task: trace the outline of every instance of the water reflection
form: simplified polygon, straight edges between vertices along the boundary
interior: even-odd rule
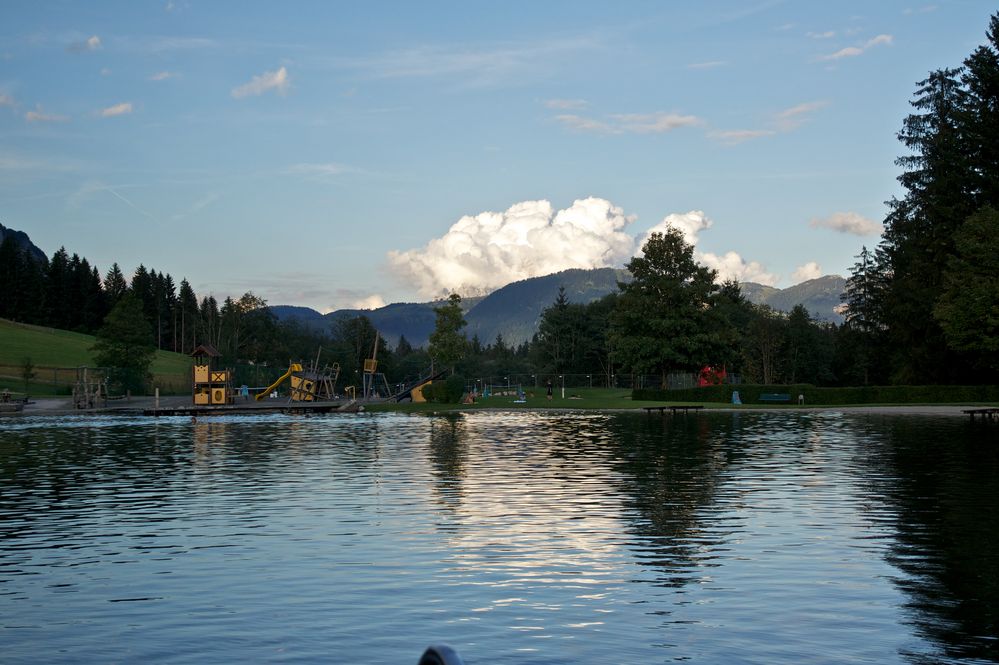
[[[660,570],[659,583],[672,588],[688,583],[693,568],[710,566],[711,552],[724,542],[725,532],[708,528],[705,517],[714,502],[720,475],[738,452],[727,445],[733,427],[732,420],[708,421],[702,417],[682,417],[617,420],[609,438],[613,443],[615,471],[623,475],[619,485],[626,497],[633,517],[630,528],[642,539],[635,553],[639,561]]]
[[[428,452],[435,479],[433,489],[441,507],[453,512],[460,508],[463,492],[463,484],[468,455],[467,433],[465,431],[463,414],[450,414],[439,417],[431,418],[429,434]]]
[[[936,421],[931,423],[898,419],[882,423],[885,445],[872,463],[877,488],[895,515],[895,534],[888,560],[901,571],[894,581],[907,594],[907,618],[920,634],[938,646],[934,653],[908,653],[912,663],[936,663],[944,659],[999,661],[999,455],[995,429],[960,422]]]
[[[853,418],[842,414],[707,414],[669,419],[625,414],[490,413],[439,416],[249,416],[212,419],[27,419],[0,423],[0,634],[8,662],[307,660],[413,661],[413,650],[437,637],[455,643],[473,662],[538,663],[655,662],[998,662],[997,450],[959,420]]]

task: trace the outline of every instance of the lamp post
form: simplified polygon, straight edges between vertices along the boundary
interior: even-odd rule
[[[589,383],[589,388],[592,388],[592,375],[588,374],[587,376]]]
[[[564,401],[565,398],[565,379],[564,375],[560,375],[561,387],[561,396]]]

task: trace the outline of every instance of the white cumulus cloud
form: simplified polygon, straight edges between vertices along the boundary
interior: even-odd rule
[[[423,297],[436,297],[452,292],[468,295],[483,294],[512,282],[574,268],[585,269],[620,265],[632,255],[635,239],[624,231],[633,219],[607,200],[592,197],[575,201],[570,207],[556,211],[547,200],[527,201],[515,204],[503,212],[487,212],[461,218],[440,238],[434,239],[421,249],[388,252],[388,267],[402,279],[412,284]]]
[[[634,219],[605,199],[592,197],[575,201],[570,207],[556,211],[547,200],[520,202],[503,212],[486,212],[461,218],[441,237],[432,240],[423,248],[406,251],[390,251],[387,256],[390,271],[416,289],[422,297],[435,298],[454,292],[465,296],[482,295],[512,282],[574,268],[622,267],[627,260],[640,252],[652,233],[671,227],[681,231],[686,242],[696,246],[701,232],[712,227],[713,221],[701,210],[670,214],[639,238],[625,232]],[[694,251],[697,262],[718,271],[720,280],[732,279],[774,285],[781,279],[756,261],[747,261],[735,251],[718,254]]]
[[[103,118],[129,114],[133,112],[133,105],[129,102],[124,102],[106,108],[100,111],[100,114]]]
[[[665,217],[661,222],[650,229],[634,250],[640,252],[653,233],[663,233],[666,229],[671,227],[679,230],[683,233],[684,239],[689,245],[696,245],[698,241],[698,236],[700,232],[711,227],[714,223],[702,210],[693,210],[686,213],[673,213]]]
[[[763,265],[755,261],[748,261],[735,251],[729,251],[721,255],[709,252],[694,251],[694,259],[709,268],[716,270],[720,281],[734,279],[741,282],[748,281],[774,286],[779,280],[779,276],[768,272]],[[647,233],[640,245],[635,248],[639,252],[653,232],[663,232],[668,226],[682,231],[686,243],[696,246],[701,232],[711,227],[714,222],[702,211],[695,210],[685,213],[674,213],[667,216]]]
[[[386,302],[380,294],[376,294],[355,300],[348,306],[351,309],[372,310],[381,308],[386,306]]]
[[[764,266],[756,261],[748,261],[735,251],[729,251],[721,255],[710,253],[695,252],[695,259],[700,263],[717,271],[719,281],[734,280],[741,282],[753,282],[769,286],[775,286],[779,280],[779,275],[768,272]]]
[[[286,93],[290,83],[286,68],[282,66],[278,70],[271,72],[265,72],[261,75],[255,76],[249,82],[235,88],[231,92],[232,97],[236,99],[241,99],[252,95],[257,96],[269,91],[274,91],[282,95]]]
[[[802,282],[818,278],[822,276],[821,266],[816,261],[812,261],[800,266],[792,273],[792,280],[794,284],[798,284]]]
[[[863,236],[879,234],[883,231],[883,225],[854,212],[837,212],[825,218],[813,218],[810,223],[811,228],[827,228],[842,233]]]

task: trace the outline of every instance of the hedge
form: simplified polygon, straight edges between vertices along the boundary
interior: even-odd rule
[[[422,392],[425,399],[429,402],[452,404],[457,404],[461,402],[465,389],[466,383],[463,377],[457,375],[453,375],[442,381],[438,380],[425,387]]]
[[[767,393],[784,393],[792,396],[789,403],[796,404],[798,395],[803,395],[805,404],[838,405],[871,404],[970,403],[999,401],[999,386],[992,385],[972,386],[874,386],[852,387],[817,387],[809,384],[775,385],[738,384],[710,386],[678,390],[641,389],[632,391],[633,400],[679,402],[716,402],[731,403],[732,392],[738,390],[742,404],[771,404],[759,401],[760,395]]]

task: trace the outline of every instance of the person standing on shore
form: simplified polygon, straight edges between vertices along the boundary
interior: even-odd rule
[[[546,388],[547,398],[549,401],[552,400],[553,387],[551,379],[546,379]]]

